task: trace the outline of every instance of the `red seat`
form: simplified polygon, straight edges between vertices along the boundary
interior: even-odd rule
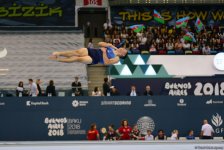
[[[166,54],[166,51],[164,50],[159,50],[158,54],[162,54],[160,55]]]
[[[198,55],[201,54],[201,51],[192,51],[192,54]]]

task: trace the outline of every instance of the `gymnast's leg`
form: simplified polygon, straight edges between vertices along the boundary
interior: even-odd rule
[[[67,57],[78,56],[79,57],[88,56],[88,49],[86,48],[79,48],[81,49],[67,51],[57,52],[53,52],[52,55],[56,57],[62,56]]]
[[[70,57],[66,57],[68,58],[64,57],[64,58],[59,57],[55,57],[53,58],[52,56],[52,60],[55,60],[61,62],[70,63],[74,62],[78,62],[86,64],[91,64],[92,62],[92,58],[88,56],[79,57],[77,56],[74,56]]]

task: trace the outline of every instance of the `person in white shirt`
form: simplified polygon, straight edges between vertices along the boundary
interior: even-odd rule
[[[148,141],[154,140],[154,136],[152,134],[151,130],[147,130],[147,135],[145,136],[145,140]]]
[[[94,48],[92,38],[90,38],[89,41],[87,48]]]
[[[32,81],[34,80],[30,79],[29,80],[30,91],[29,94],[30,96],[35,97],[38,95],[39,91],[38,91],[36,83]]]
[[[213,127],[209,124],[208,125],[208,121],[205,119],[203,122],[202,128],[201,129],[201,133],[202,139],[212,139],[212,138],[214,131]]]
[[[92,96],[102,96],[102,94],[98,87],[96,87],[95,87],[93,92],[92,90]]]
[[[205,45],[207,46],[203,46],[202,51],[203,54],[205,55],[209,55],[211,51],[211,49],[209,45]]]
[[[178,130],[173,130],[171,137],[171,140],[178,140],[179,139],[178,134],[179,134]]]
[[[104,30],[111,29],[112,27],[111,22],[110,24],[109,18],[103,25]]]
[[[191,48],[191,46],[189,42],[185,40],[183,44],[183,50],[186,51],[190,50]]]

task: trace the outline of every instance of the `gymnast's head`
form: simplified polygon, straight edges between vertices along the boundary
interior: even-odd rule
[[[120,57],[125,57],[126,56],[128,51],[124,48],[120,48],[115,51],[117,51],[117,55]]]

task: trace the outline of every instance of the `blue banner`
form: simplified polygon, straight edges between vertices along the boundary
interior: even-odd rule
[[[150,85],[151,89],[155,96],[156,95],[160,95],[179,96],[186,96],[190,95],[201,96],[212,96],[210,95],[219,96],[223,96],[224,94],[224,77],[222,76],[215,76],[213,77],[197,77],[175,78],[150,78],[132,79],[134,78],[126,79],[116,79],[112,80],[112,85],[114,85],[118,90],[121,95],[127,95],[127,93],[131,91],[130,90],[131,85],[135,85],[140,95],[143,95],[145,88],[146,85]]]
[[[171,97],[163,96],[159,97],[155,96],[156,97],[60,97],[42,97],[34,98],[30,97],[12,98],[0,98],[0,116],[1,120],[0,129],[0,141],[11,141],[50,140],[86,140],[86,135],[91,123],[95,122],[99,130],[103,127],[106,127],[110,124],[114,124],[116,129],[120,127],[121,120],[127,119],[132,127],[135,124],[137,124],[142,134],[145,134],[147,129],[152,130],[155,136],[160,128],[164,130],[169,138],[172,130],[176,129],[180,131],[180,136],[186,136],[189,130],[192,129],[195,131],[195,136],[199,136],[203,119],[208,119],[209,122],[213,127],[215,131],[215,136],[224,136],[224,126],[223,119],[224,115],[223,102],[223,98],[214,96],[208,97],[197,97],[193,96],[183,97]]]
[[[2,0],[0,3],[0,26],[74,26],[75,22],[75,1],[73,0]]]

